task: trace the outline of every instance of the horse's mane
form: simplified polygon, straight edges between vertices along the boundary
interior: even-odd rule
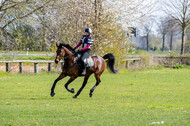
[[[67,48],[67,49],[73,53],[75,53],[74,47],[73,49],[69,44],[61,43],[60,43],[58,47],[58,49],[61,49],[62,47],[63,46]]]

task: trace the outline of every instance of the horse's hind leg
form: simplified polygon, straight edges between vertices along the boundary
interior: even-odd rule
[[[91,75],[86,75],[84,78],[84,80],[82,86],[78,91],[76,95],[73,96],[73,98],[77,98],[77,97],[81,92],[86,85],[88,80],[90,76]]]
[[[52,86],[50,95],[53,97],[55,95],[54,90],[57,82],[67,76],[62,72],[59,77],[55,80]]]
[[[96,83],[90,91],[89,96],[92,97],[93,93],[93,92],[95,89],[99,84],[101,82],[100,77],[100,76],[95,74],[96,82]]]

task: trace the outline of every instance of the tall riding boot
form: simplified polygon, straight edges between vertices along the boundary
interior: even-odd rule
[[[84,61],[82,64],[82,75],[85,75],[86,73],[86,67]]]
[[[82,75],[85,75],[86,73],[86,66],[83,70]]]

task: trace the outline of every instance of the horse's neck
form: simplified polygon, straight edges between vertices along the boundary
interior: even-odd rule
[[[68,57],[65,59],[65,63],[68,65],[71,65],[73,62],[74,58],[72,52],[71,52],[66,48],[64,46],[64,49],[66,53],[65,57]]]

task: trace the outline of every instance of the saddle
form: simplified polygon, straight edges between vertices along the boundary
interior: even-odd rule
[[[94,64],[94,62],[91,56],[88,57],[90,58],[85,59],[84,62],[87,68],[88,67],[92,67]]]
[[[88,59],[87,57],[84,61],[85,66],[88,67],[92,67],[94,64],[94,62],[91,56],[90,55]],[[75,60],[78,65],[82,64],[80,63],[81,61],[81,53],[77,53],[75,56]]]

